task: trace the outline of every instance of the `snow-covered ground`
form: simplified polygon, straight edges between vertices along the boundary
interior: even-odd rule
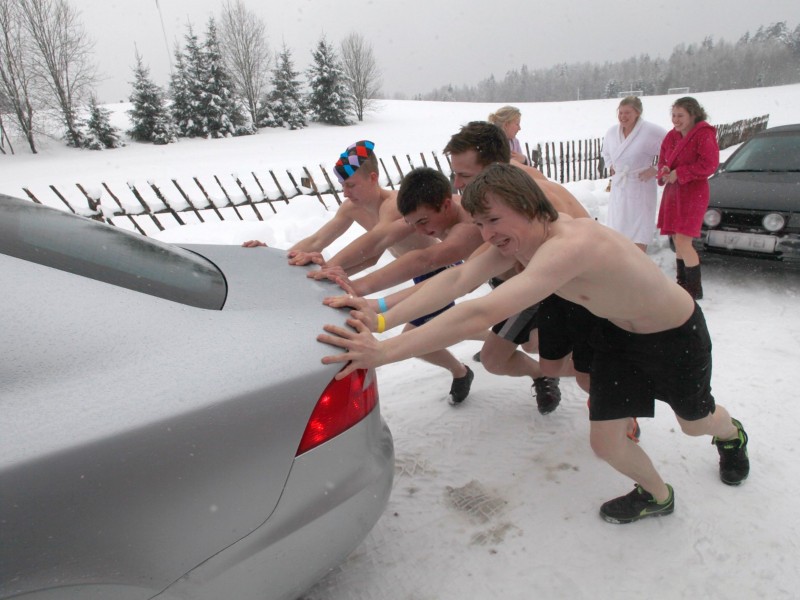
[[[716,449],[707,440],[682,436],[670,411],[658,404],[655,419],[642,419],[642,445],[677,492],[674,515],[623,526],[608,525],[596,515],[601,502],[627,491],[632,484],[594,456],[589,446],[586,397],[571,380],[562,380],[563,404],[545,418],[537,413],[527,380],[493,376],[471,360],[480,343],[466,340],[451,349],[477,372],[471,395],[456,409],[445,402],[450,383],[448,373],[415,359],[379,368],[381,408],[395,438],[397,468],[394,489],[386,514],[349,560],[304,596],[308,600],[513,598],[797,598],[800,581],[800,522],[795,513],[800,495],[795,437],[800,425],[800,410],[794,404],[800,385],[800,316],[797,311],[800,292],[800,271],[753,261],[708,260],[704,268],[705,299],[701,301],[714,343],[714,394],[745,425],[750,436],[751,476],[740,488],[725,487],[718,478]],[[373,139],[379,156],[439,151],[463,122],[484,118],[500,104],[446,104],[388,101],[362,124],[346,128],[314,126],[295,132],[266,130],[254,137],[212,141],[194,140],[163,147],[135,144],[117,150],[100,152],[70,150],[48,142],[39,155],[0,156],[0,192],[20,196],[24,186],[243,172],[333,163],[341,150],[357,139]],[[265,221],[231,222],[175,227],[158,235],[168,241],[236,244],[255,237],[282,248],[308,234],[331,216],[314,197],[298,197]],[[520,105],[523,115],[521,139],[530,143],[601,136],[614,121],[616,100]],[[696,94],[716,123],[770,113],[770,126],[800,122],[800,84],[775,88]],[[566,186],[602,221],[607,207],[606,181],[583,181]],[[669,107],[674,96],[644,98],[645,117],[669,129]],[[674,257],[662,238],[652,246],[650,256],[672,277]],[[330,250],[334,251],[359,233],[352,230]]]

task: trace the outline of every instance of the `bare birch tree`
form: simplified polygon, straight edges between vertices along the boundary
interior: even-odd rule
[[[267,40],[265,24],[258,16],[247,8],[241,0],[237,0],[233,4],[229,1],[224,5],[221,19],[220,34],[221,47],[224,60],[237,92],[245,102],[254,127],[258,122],[258,103],[265,95],[270,76],[271,56]]]
[[[31,54],[34,76],[40,79],[49,90],[49,99],[60,112],[65,127],[68,144],[77,147],[81,145],[78,111],[80,104],[89,97],[97,79],[96,68],[92,60],[93,44],[79,19],[79,12],[70,6],[66,0],[19,0],[26,27],[34,50]]]
[[[347,86],[352,98],[352,104],[358,121],[363,121],[364,114],[374,108],[375,100],[380,91],[381,85],[381,73],[375,61],[371,44],[367,43],[359,33],[351,33],[341,42],[341,51],[343,67],[348,80]]]
[[[3,100],[0,111],[13,113],[16,119],[17,125],[27,141],[32,153],[37,153],[34,135],[34,111],[32,98],[33,92],[29,61],[26,66],[27,43],[25,30],[18,0],[0,0],[0,96]],[[10,139],[3,122],[2,134],[10,145]]]

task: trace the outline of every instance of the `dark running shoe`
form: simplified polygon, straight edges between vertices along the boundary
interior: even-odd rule
[[[464,401],[469,394],[472,382],[474,378],[474,373],[469,367],[465,365],[467,372],[465,376],[453,379],[450,392],[449,403],[452,405],[458,405]]]
[[[738,436],[732,440],[718,440],[715,436],[711,441],[716,445],[720,456],[719,466],[720,472],[720,478],[722,482],[728,485],[739,485],[748,477],[749,471],[749,459],[747,449],[748,437],[741,423],[737,419],[732,419],[732,423],[737,427],[738,432]]]
[[[658,503],[649,492],[645,491],[640,485],[636,484],[633,491],[628,494],[609,501],[603,504],[600,509],[600,514],[605,521],[616,524],[626,524],[646,517],[657,516],[664,516],[670,514],[674,511],[674,490],[668,483],[669,497],[664,503]]]
[[[480,363],[481,361],[481,353],[479,350],[478,352],[474,354],[472,358],[473,360],[474,361]]]
[[[561,401],[561,395],[559,387],[559,378],[540,377],[533,380],[532,391],[537,403],[538,410],[543,415],[549,414],[555,410]]]

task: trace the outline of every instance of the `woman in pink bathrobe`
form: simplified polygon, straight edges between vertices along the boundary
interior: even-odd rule
[[[719,149],[714,128],[706,122],[707,115],[701,105],[693,97],[684,97],[675,101],[672,107],[672,122],[675,128],[667,133],[661,145],[659,160],[659,185],[666,185],[662,198],[657,223],[662,235],[672,236],[676,251],[677,280],[696,300],[703,297],[699,257],[692,244],[693,238],[699,237],[704,215],[709,204],[709,190],[708,179],[715,171],[719,163]]]

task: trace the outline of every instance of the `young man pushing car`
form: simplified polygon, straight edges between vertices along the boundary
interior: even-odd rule
[[[349,352],[325,357],[323,363],[347,362],[339,378],[358,368],[374,367],[446,347],[488,327],[553,293],[584,307],[605,320],[593,333],[590,421],[591,445],[596,454],[637,483],[632,492],[602,504],[600,514],[609,522],[626,523],[646,517],[670,514],[674,509],[674,491],[658,473],[644,450],[625,436],[629,417],[653,417],[655,398],[669,403],[684,433],[692,436],[711,435],[720,455],[720,477],[725,484],[738,485],[748,476],[747,436],[740,423],[714,401],[711,391],[711,344],[702,312],[686,291],[666,277],[654,263],[623,236],[589,219],[575,219],[558,214],[531,178],[514,166],[495,164],[486,169],[466,188],[463,203],[491,248],[463,264],[439,274],[409,298],[376,318],[385,320],[380,330],[405,321],[408,315],[441,306],[520,262],[524,270],[482,298],[464,301],[420,327],[379,343],[360,319],[369,315],[354,310],[348,323],[353,329],[328,325],[318,339]]]

